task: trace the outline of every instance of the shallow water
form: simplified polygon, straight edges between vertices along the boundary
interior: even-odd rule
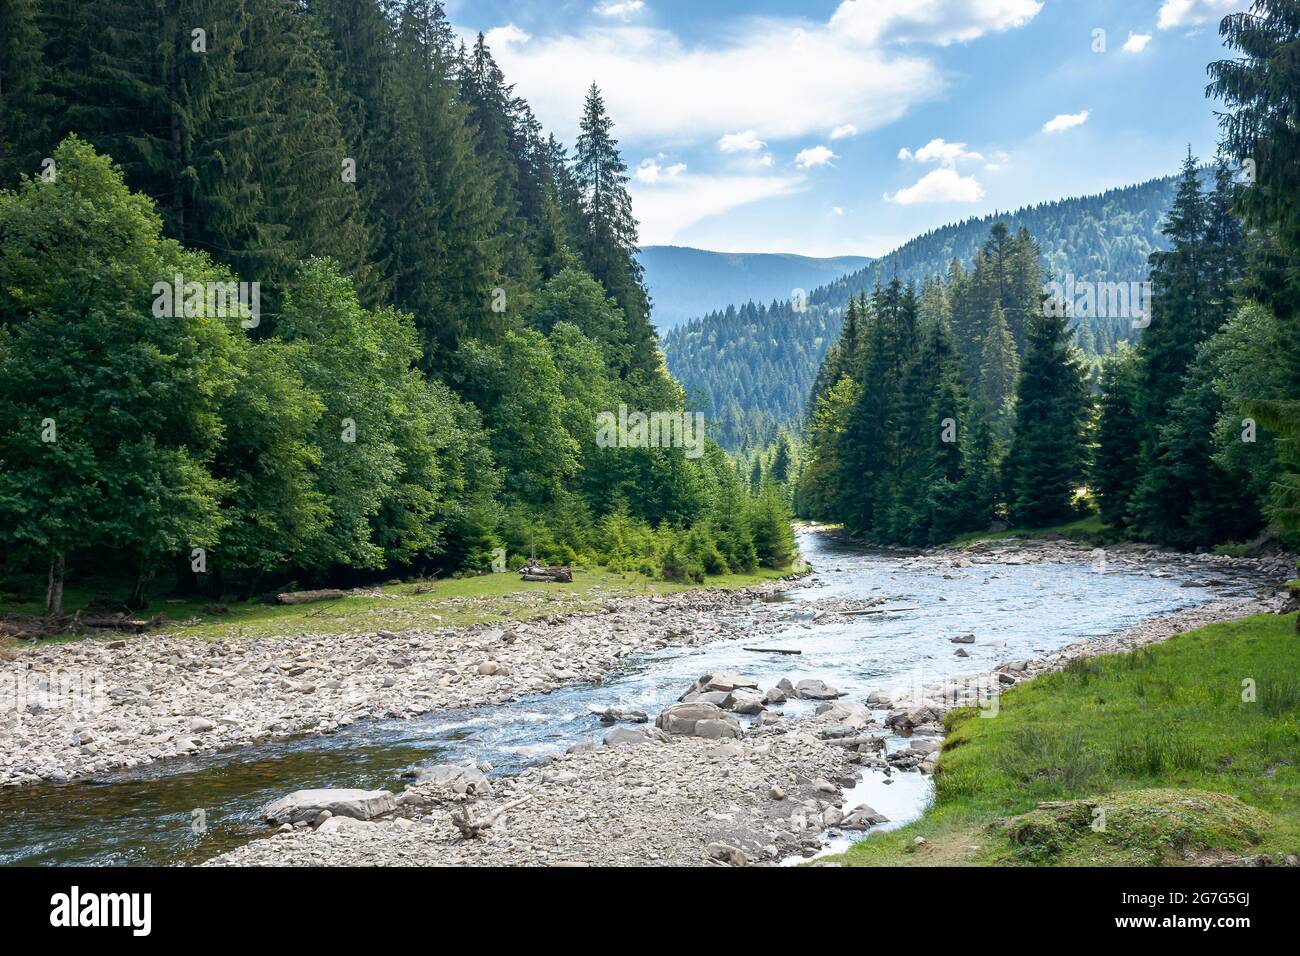
[[[864,552],[819,535],[803,535],[800,547],[818,573],[815,586],[790,590],[785,599],[725,613],[730,616],[776,615],[786,625],[774,636],[717,642],[700,648],[673,648],[633,659],[601,685],[583,684],[501,705],[432,714],[410,720],[366,721],[328,735],[277,739],[209,755],[168,760],[147,768],[67,784],[0,790],[0,864],[163,864],[200,862],[268,831],[256,818],[260,807],[292,790],[331,786],[400,789],[402,771],[437,762],[489,761],[495,773],[508,773],[581,740],[599,740],[607,730],[588,708],[613,704],[657,713],[701,674],[713,670],[740,671],[768,688],[781,678],[818,677],[860,701],[871,691],[989,670],[997,661],[1043,655],[1082,638],[1111,634],[1145,619],[1247,589],[1245,583],[1214,588],[1181,586],[1184,579],[1121,571],[1096,573],[1089,564],[983,564],[963,570],[903,562],[897,556]],[[929,792],[929,778],[896,773],[889,786],[873,774],[845,798],[851,806],[865,801],[900,825],[923,811]],[[813,603],[829,599],[888,597],[883,607],[914,609],[856,617],[840,623],[812,625]],[[956,658],[950,636],[975,632],[968,658]],[[797,648],[801,656],[754,654],[744,647]],[[788,717],[812,711],[808,702],[792,702],[783,709]]]

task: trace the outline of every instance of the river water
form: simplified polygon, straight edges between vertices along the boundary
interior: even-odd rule
[[[1090,563],[985,564],[959,569],[862,550],[819,534],[804,534],[799,545],[817,573],[813,586],[792,589],[780,600],[722,613],[744,618],[775,615],[784,625],[777,635],[665,650],[629,660],[603,684],[577,685],[503,705],[436,713],[415,719],[363,721],[329,735],[281,739],[67,784],[0,790],[0,865],[196,863],[268,832],[257,810],[289,791],[319,787],[402,788],[402,772],[437,762],[488,761],[496,774],[509,773],[582,740],[599,740],[607,730],[589,710],[595,705],[617,705],[656,714],[701,674],[713,670],[738,671],[769,687],[782,678],[819,678],[862,701],[870,691],[988,670],[998,661],[1043,655],[1079,639],[1110,634],[1149,618],[1250,589],[1245,581],[1214,587],[1186,586],[1188,579],[1129,570],[1098,573]],[[867,802],[899,826],[923,812],[930,781],[918,774],[895,774],[888,786],[875,774],[848,796],[850,803]],[[909,609],[813,624],[814,607],[824,601],[885,598],[884,608]],[[950,636],[975,632],[968,658],[956,658]],[[800,656],[754,654],[745,647],[798,648]],[[794,701],[783,709],[791,717],[810,711],[810,703]]]

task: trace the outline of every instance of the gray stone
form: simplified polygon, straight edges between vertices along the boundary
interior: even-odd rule
[[[820,700],[830,700],[842,697],[843,693],[831,687],[818,679],[805,679],[799,681],[794,688],[795,696],[801,699]]]
[[[453,790],[458,793],[481,793],[490,790],[490,782],[484,773],[474,766],[437,765],[419,770],[415,780],[415,785],[426,785]]]
[[[638,745],[653,742],[666,742],[668,738],[664,732],[657,728],[632,728],[616,727],[604,736],[604,745],[609,747]]]
[[[396,800],[391,792],[384,790],[338,789],[314,789],[296,791],[274,802],[263,810],[262,818],[269,823],[304,823],[315,820],[323,811],[330,811],[331,819],[345,817],[360,820],[368,820],[396,809]]]

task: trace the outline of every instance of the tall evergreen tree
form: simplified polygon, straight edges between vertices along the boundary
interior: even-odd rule
[[[639,369],[649,373],[658,366],[656,336],[649,320],[649,302],[642,282],[642,268],[637,258],[637,228],[627,187],[626,166],[618,152],[612,122],[599,89],[593,84],[585,99],[573,170],[585,217],[585,230],[578,243],[587,269],[602,283],[619,304],[628,322],[627,338],[632,350],[628,371]]]
[[[1074,494],[1084,477],[1085,456],[1083,433],[1087,409],[1087,395],[1083,370],[1072,344],[1072,335],[1064,316],[1053,314],[1056,310],[1043,309],[1030,320],[1016,396],[1016,421],[1003,471],[1009,515],[1013,523],[1037,528],[1062,521],[1074,515]]]

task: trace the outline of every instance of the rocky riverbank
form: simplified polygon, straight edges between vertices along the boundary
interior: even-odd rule
[[[575,682],[599,682],[628,655],[740,636],[762,636],[789,624],[787,617],[762,600],[799,582],[769,582],[733,591],[710,589],[608,602],[601,612],[459,629],[390,631],[215,641],[164,635],[145,635],[119,640],[85,640],[26,649],[0,665],[0,785],[12,786],[48,780],[57,782],[292,734],[327,733],[364,718],[407,718],[434,711],[505,702]]]
[[[321,812],[318,794],[293,795],[306,804],[294,824],[282,813],[267,813],[281,828],[276,834],[216,858],[211,865],[770,865],[790,856],[811,856],[842,830],[862,832],[887,821],[868,806],[845,805],[845,791],[865,775],[932,771],[938,759],[943,715],[950,708],[986,700],[1004,688],[1060,667],[1079,657],[1136,649],[1208,623],[1279,609],[1281,598],[1221,601],[1147,621],[1110,637],[1078,642],[1042,659],[1003,662],[993,671],[936,686],[875,693],[864,704],[834,699],[836,691],[812,681],[759,691],[737,675],[705,675],[656,720],[656,728],[614,729],[601,746],[586,743],[514,777],[493,780],[473,766],[432,768],[401,794],[357,794],[353,798],[382,804],[381,819],[373,819],[367,803],[339,814]],[[827,697],[815,716],[786,721],[776,715],[786,694],[808,698]],[[728,711],[756,716],[747,731]]]

